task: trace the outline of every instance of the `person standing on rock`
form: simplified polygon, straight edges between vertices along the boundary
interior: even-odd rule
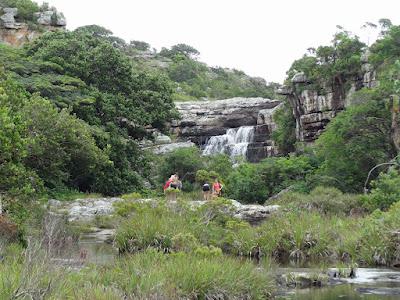
[[[166,199],[169,201],[176,201],[177,197],[177,194],[182,186],[182,184],[179,180],[179,178],[177,174],[173,174],[167,182],[164,187],[164,192],[166,195]]]
[[[222,195],[222,185],[216,177],[212,187],[212,191],[213,197],[221,197]]]
[[[203,199],[206,201],[210,200],[211,192],[211,187],[210,187],[209,183],[205,182],[207,183],[204,183],[202,187],[203,195]]]

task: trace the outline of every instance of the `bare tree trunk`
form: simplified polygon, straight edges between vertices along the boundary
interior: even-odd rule
[[[396,94],[396,96],[391,96],[390,101],[390,106],[392,111],[391,134],[391,139],[393,144],[395,148],[398,153],[400,152],[400,132],[399,121],[398,119],[400,107],[399,106],[399,98]]]

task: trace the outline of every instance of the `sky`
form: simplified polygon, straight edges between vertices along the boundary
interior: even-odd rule
[[[65,14],[68,23],[67,28],[72,30],[79,26],[95,24],[103,26],[127,41],[134,40],[145,41],[158,50],[180,43],[188,44],[200,51],[200,60],[211,66],[229,67],[245,71],[248,75],[263,77],[269,82],[282,82],[285,78],[285,74],[294,60],[300,58],[309,48],[328,44],[337,30],[335,25],[342,25],[345,29],[357,34],[365,42],[372,42],[375,36],[372,32],[360,28],[366,22],[377,23],[380,18],[389,18],[395,25],[400,25],[400,1],[396,0],[318,0],[273,0],[111,0],[47,0],[47,2]]]

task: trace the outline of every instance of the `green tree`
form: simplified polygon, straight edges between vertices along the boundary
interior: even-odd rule
[[[374,211],[376,209],[387,210],[394,203],[400,201],[400,178],[398,170],[392,168],[386,173],[381,173],[376,180],[372,181],[371,184],[372,189],[370,194],[362,197],[366,206],[370,211]]]
[[[47,100],[35,96],[22,108],[22,116],[26,121],[28,135],[31,139],[28,145],[28,152],[24,162],[27,167],[35,171],[43,180],[46,186],[51,189],[67,187],[73,188],[85,191],[90,189],[95,177],[96,171],[100,166],[107,163],[107,156],[97,147],[90,128],[87,124],[73,116],[66,110],[59,111]]]
[[[319,138],[316,143],[317,154],[323,162],[317,173],[322,176],[327,176],[333,179],[333,183],[339,188],[344,191],[353,192],[358,192],[362,191],[363,184],[368,173],[371,168],[379,163],[386,162],[396,155],[391,142],[390,131],[390,112],[382,102],[370,101],[369,102],[350,107],[345,111],[341,113],[329,123],[325,131]]]
[[[194,147],[192,148],[181,148],[174,151],[165,155],[164,161],[160,164],[160,181],[163,182],[169,178],[173,174],[178,174],[183,181],[184,189],[186,182],[190,187],[195,181],[195,176],[197,171],[203,168],[203,159],[201,156],[200,150]]]
[[[285,101],[283,106],[274,113],[273,118],[277,126],[276,130],[272,134],[272,138],[275,142],[282,153],[286,155],[291,152],[295,151],[296,135],[295,131],[296,127],[295,119],[293,115],[292,109],[287,101]]]

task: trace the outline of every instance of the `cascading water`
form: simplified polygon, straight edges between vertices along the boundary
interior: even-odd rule
[[[252,126],[244,126],[232,129],[228,129],[224,135],[216,136],[211,137],[208,141],[203,151],[203,155],[210,155],[219,153],[223,153],[227,154],[232,158],[240,156],[246,157],[248,144],[253,141],[255,128]]]

